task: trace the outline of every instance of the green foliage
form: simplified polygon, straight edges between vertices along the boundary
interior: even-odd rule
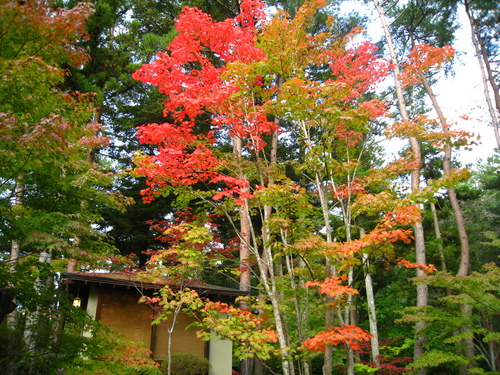
[[[361,375],[369,375],[376,374],[376,373],[379,369],[360,363],[355,363],[354,367],[355,369],[355,373]]]
[[[233,356],[241,360],[248,358],[257,357],[265,360],[270,359],[275,349],[274,344],[277,340],[277,334],[272,328],[271,323],[267,318],[267,312],[268,308],[262,304],[250,305],[246,298],[242,298],[237,300],[246,307],[240,308],[232,306],[222,302],[215,302],[207,301],[202,314],[203,318],[201,323],[196,326],[203,328],[196,333],[202,340],[207,341],[214,338],[231,340],[233,344]],[[253,314],[254,309],[259,311],[263,314]]]
[[[453,353],[436,350],[431,350],[425,352],[420,358],[407,366],[415,371],[419,371],[420,369],[437,367],[445,363],[449,363],[450,362],[458,364],[466,364],[467,360],[462,356]]]
[[[1,45],[0,78],[0,175],[0,234],[4,247],[14,240],[27,252],[46,251],[67,256],[75,250],[74,239],[78,237],[81,250],[80,254],[105,253],[111,250],[103,233],[99,233],[92,225],[101,219],[103,208],[123,209],[125,202],[118,193],[106,191],[115,177],[89,159],[93,149],[105,145],[108,140],[99,136],[100,124],[89,122],[93,115],[95,100],[94,94],[62,90],[68,66],[85,64],[89,56],[75,45],[78,39],[85,39],[87,35],[83,26],[92,9],[91,4],[81,4],[72,9],[56,9],[52,1],[19,3],[7,1],[0,4]]]
[[[33,288],[17,289],[16,301],[25,308],[18,315],[18,323],[14,326],[8,326],[5,321],[0,327],[0,374],[12,373],[18,375],[32,374],[37,375],[55,374],[62,369],[68,374],[106,374],[157,375],[161,374],[156,365],[149,357],[150,351],[130,341],[120,340],[118,334],[96,321],[83,310],[72,307],[72,301],[65,291],[60,289],[39,295],[33,295]],[[47,312],[39,314],[34,327],[28,325],[30,314],[37,311],[35,305]],[[28,350],[25,336],[28,329],[34,336],[34,346],[36,350]],[[84,329],[85,335],[81,334]]]
[[[418,321],[426,321],[425,331],[428,338],[428,351],[410,366],[414,369],[437,367],[446,364],[452,365],[475,364],[483,355],[488,363],[492,360],[488,351],[482,351],[481,356],[474,358],[469,358],[461,354],[460,350],[463,339],[472,339],[477,343],[477,347],[481,348],[483,343],[498,340],[499,336],[492,321],[498,324],[497,317],[500,310],[500,296],[497,291],[500,284],[500,267],[492,263],[484,265],[482,272],[473,272],[468,276],[456,277],[443,272],[415,279],[416,283],[423,283],[435,288],[442,288],[448,292],[436,300],[433,305],[422,308],[406,308],[403,317],[398,321],[414,323]]]
[[[207,375],[210,368],[210,363],[208,359],[202,357],[192,353],[173,353],[171,356],[171,375]],[[168,362],[164,361],[161,366],[161,368],[165,374],[167,370]]]
[[[92,363],[86,363],[81,367],[70,368],[65,370],[65,374],[72,375],[113,375],[117,374],[124,375],[162,375],[163,373],[157,367],[151,366],[139,368],[135,366],[132,366],[120,363],[109,363],[97,361]]]
[[[145,220],[163,220],[167,212],[194,205],[201,211],[209,210],[200,200],[220,191],[221,185],[198,192],[196,197],[179,189],[176,202],[172,202],[167,191],[150,206],[140,203],[144,180],[126,176],[117,183],[106,168],[127,168],[132,151],[142,149],[145,155],[153,154],[152,147],[138,145],[134,127],[138,125],[164,121],[161,104],[166,96],[132,80],[130,74],[142,63],[154,61],[157,50],[163,50],[176,34],[173,20],[183,5],[196,5],[220,21],[239,12],[235,1],[104,0],[95,2],[95,11],[85,27],[91,38],[86,40],[81,21],[54,43],[49,37],[59,37],[46,25],[35,17],[22,18],[23,4],[46,4],[42,2],[3,2],[12,8],[0,10],[0,166],[0,249],[4,250],[0,265],[0,285],[12,285],[22,310],[16,329],[1,328],[0,349],[12,357],[0,364],[24,372],[35,363],[40,374],[65,367],[69,374],[155,374],[159,371],[143,357],[124,362],[131,345],[106,338],[103,328],[72,308],[62,290],[52,291],[54,271],[62,270],[67,257],[110,253],[116,245],[123,254],[160,247],[151,241],[156,236]],[[249,180],[255,199],[249,206],[255,228],[255,246],[272,247],[280,305],[291,346],[295,347],[324,324],[323,299],[302,286],[307,279],[324,278],[324,224],[313,182],[316,171],[336,189],[348,175],[363,176],[376,157],[369,152],[352,165],[341,161],[344,154],[351,159],[357,150],[336,138],[333,125],[342,122],[361,134],[374,131],[372,120],[354,113],[355,103],[328,108],[327,121],[306,125],[314,147],[303,146],[292,121],[319,117],[320,104],[344,91],[341,87],[315,86],[307,93],[309,81],[289,81],[282,90],[283,102],[275,100],[278,90],[271,93],[286,132],[278,149],[279,163],[260,176],[250,151],[242,167]],[[403,318],[406,324],[394,325],[395,310],[413,304],[414,294],[408,285],[409,271],[374,268],[379,331],[387,338],[414,336],[409,323],[427,317],[431,351],[414,364],[415,368],[435,366],[453,368],[464,359],[454,352],[464,336],[474,334],[478,343],[499,341],[499,334],[491,327],[485,328],[484,315],[497,326],[499,272],[492,267],[461,280],[439,275],[426,281],[435,292],[432,307],[424,311],[414,310]],[[478,185],[463,184],[458,188],[471,234],[473,269],[479,271],[485,260],[498,262],[500,210],[498,160],[492,160],[480,171]],[[438,46],[453,40],[456,1],[411,1],[392,26],[399,34],[401,50],[409,46],[411,36]],[[200,249],[217,240],[209,235],[207,226],[183,225],[187,236],[167,250],[161,262],[181,265],[169,269],[173,274],[186,266],[196,276],[209,265],[215,270],[217,261],[200,262]],[[439,255],[438,248],[442,244],[450,271],[458,267],[457,235],[448,206],[440,211],[445,237],[428,245],[429,255]],[[492,0],[477,0],[473,6],[491,54],[495,51],[498,4]],[[224,226],[217,230],[229,243],[239,205],[228,200],[216,202],[227,217],[216,219]],[[311,80],[331,78],[323,67],[308,63],[312,49],[303,54],[296,39],[291,48]],[[23,334],[30,316],[40,313],[36,324],[38,352],[44,355],[35,361],[26,351]],[[350,235],[339,213],[333,192],[329,192],[330,221],[339,241]],[[170,295],[164,307],[189,312],[200,307],[188,292],[177,299]],[[113,136],[117,142],[100,151],[105,169],[87,161],[95,148],[104,145],[106,140],[94,138],[98,131]],[[22,258],[11,275],[6,256],[12,240],[20,241]],[[123,214],[123,199],[107,192],[113,182],[115,189],[135,198],[136,204]],[[272,36],[268,42],[271,60],[283,53],[277,45],[295,37],[291,33],[282,40]],[[314,35],[325,29],[326,12],[318,12],[308,30]],[[402,248],[366,248],[372,257],[388,257]],[[394,357],[411,348],[411,338],[399,347],[386,347],[382,350]],[[294,15],[303,0],[267,2],[285,7]],[[231,153],[226,133],[216,145],[222,159]],[[379,216],[383,210],[374,205],[353,214]],[[465,302],[474,309],[470,319],[458,314],[458,307]],[[39,252],[48,250],[56,260],[50,265],[39,261]],[[23,202],[13,206],[16,186],[24,185]],[[83,54],[76,65],[70,50],[82,52],[81,47],[93,58],[89,61]],[[86,127],[87,121],[94,116],[108,128]],[[256,65],[255,71],[265,72],[264,83],[271,85],[274,75]],[[335,365],[342,365],[345,354],[341,349],[335,350]],[[342,265],[360,270],[359,261],[352,257]],[[264,224],[262,206],[273,207],[272,214]],[[200,117],[196,131],[206,131],[208,119]],[[261,190],[252,188],[270,178],[276,182]],[[357,364],[356,373],[373,373],[368,366]],[[94,333],[94,338],[80,336],[83,325]],[[333,29],[342,29],[335,38],[345,35],[346,24],[335,24]],[[470,324],[473,330],[457,335],[456,330]],[[259,157],[266,161],[270,151],[268,146]],[[379,186],[390,186],[390,180],[385,176]],[[38,280],[50,287],[37,289]],[[290,159],[298,167],[291,174]],[[170,260],[177,251],[179,264]],[[254,92],[263,94],[265,90],[251,87]],[[264,226],[268,237],[261,241]],[[290,352],[299,359],[300,350]],[[326,99],[316,96],[324,90]],[[233,315],[230,325],[239,323]],[[307,315],[307,322],[296,319]],[[453,293],[444,296],[446,287]],[[281,75],[287,80],[293,73]],[[364,306],[361,294],[358,306]],[[227,163],[223,168],[235,168]]]
[[[396,346],[394,345],[390,346],[388,345],[383,347],[382,349],[384,353],[384,356],[390,359],[400,356],[405,351],[412,347],[414,343],[414,339],[410,338],[405,338],[401,346]]]
[[[101,326],[92,332],[93,337],[89,339],[90,344],[78,359],[66,366],[65,370],[67,374],[74,375],[82,374],[85,375],[97,374],[108,375],[116,374],[137,375],[160,375],[162,374],[157,363],[150,358],[150,351],[140,344],[130,341],[121,340],[119,334]]]

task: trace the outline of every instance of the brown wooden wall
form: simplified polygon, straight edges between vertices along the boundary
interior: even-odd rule
[[[99,294],[99,302],[97,319],[107,326],[123,334],[127,340],[138,342],[142,341],[146,346],[150,348],[153,354],[153,359],[158,360],[165,360],[167,353],[167,328],[171,323],[171,316],[168,321],[158,325],[151,326],[154,312],[152,308],[146,304],[138,303],[139,298],[138,294],[131,291],[127,291],[115,289],[106,289],[102,288]],[[201,356],[206,356],[206,343],[196,337],[196,328],[185,330],[186,326],[193,322],[195,319],[184,314],[180,314],[172,336],[172,353],[182,353],[187,352],[197,354]]]

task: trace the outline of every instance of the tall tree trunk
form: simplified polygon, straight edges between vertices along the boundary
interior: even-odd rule
[[[12,240],[11,245],[9,261],[9,272],[12,276],[16,271],[16,266],[19,260],[20,256],[20,243],[16,240]],[[22,176],[19,176],[16,182],[14,190],[14,206],[23,206],[24,184],[20,181],[22,181]],[[13,329],[16,327],[17,323],[18,312],[16,308],[14,311],[7,315],[7,326]]]
[[[292,255],[285,255],[285,261],[288,277],[289,275],[290,283],[293,293],[293,301],[294,305],[297,330],[297,335],[299,342],[303,342],[307,339],[308,323],[308,300],[302,303],[299,299],[299,288],[307,290],[301,277],[296,275],[294,269],[294,260]],[[299,375],[310,375],[310,367],[308,362],[302,359],[299,359],[298,367]],[[285,231],[282,231],[283,242],[286,246],[288,243]],[[299,262],[299,269],[302,269],[306,267],[305,262],[301,259]],[[298,276],[299,280],[295,281]]]
[[[435,203],[430,203],[431,213],[432,213],[434,230],[435,236],[439,241],[441,241],[442,237],[441,231],[440,230],[439,223],[437,215],[436,207]],[[440,242],[438,244],[438,251],[440,259],[441,265],[441,270],[446,271],[447,269],[445,256],[443,250],[442,242]]]
[[[329,207],[325,189],[320,177],[319,173],[317,173],[315,178],[317,191],[318,190],[325,228],[326,238],[327,243],[331,243],[333,241],[332,230],[329,219]],[[324,354],[323,375],[331,375],[333,370],[332,363],[333,365],[333,349],[332,345],[327,345]],[[328,329],[334,325],[334,311],[328,307],[325,313],[325,328]],[[330,259],[326,257],[325,270],[325,279],[334,276],[334,269]],[[329,306],[334,302],[334,298],[330,296],[326,296],[326,305]]]
[[[369,321],[370,332],[373,337],[370,339],[371,347],[371,352],[372,360],[375,365],[380,365],[379,355],[380,356],[379,340],[375,302],[372,279],[370,271],[370,263],[368,254],[364,253],[363,256],[363,262],[365,270],[365,285],[367,301],[367,306]],[[365,233],[363,228],[360,228],[360,237],[364,237]]]
[[[16,267],[19,261],[20,255],[20,243],[16,240],[12,240],[11,244],[9,262],[9,274],[13,276],[16,271]],[[22,181],[22,176],[18,176],[14,189],[14,206],[23,206],[24,184],[20,181]],[[7,327],[12,331],[16,330],[18,328],[18,311],[16,307],[11,313],[7,315],[6,320]],[[7,361],[6,375],[14,375],[16,372],[16,366],[13,361]],[[16,303],[15,296],[13,302]]]
[[[388,23],[383,9],[378,0],[372,0],[375,6],[380,18],[386,39],[386,41],[394,68],[394,77],[395,87],[399,110],[403,122],[410,122],[400,80],[400,69]],[[421,150],[417,138],[409,136],[409,140],[414,159],[418,166],[411,172],[411,188],[414,193],[420,189],[421,167]],[[426,255],[424,231],[422,223],[423,222],[419,221],[414,224],[415,247],[416,263],[426,264]],[[416,339],[414,347],[414,358],[417,359],[423,355],[426,338],[422,330],[426,324],[425,320],[416,323],[415,327],[416,331]],[[428,285],[417,285],[417,307],[424,307],[428,305]],[[417,276],[422,277],[426,275],[422,270],[417,269]],[[428,372],[425,368],[418,372],[419,375],[424,375]]]
[[[240,267],[241,271],[240,276],[240,290],[245,291],[251,291],[250,268],[249,264],[251,236],[250,219],[249,215],[242,206],[239,210],[239,218],[240,226],[239,230],[240,234],[240,244],[239,248],[240,256]],[[233,151],[237,161],[239,171],[237,177],[241,179],[246,179],[242,164],[242,139],[236,135],[233,138]]]
[[[470,246],[463,216],[456,193],[455,188],[448,188],[447,191],[449,199],[454,215],[459,235],[459,239],[461,246],[460,266],[456,276],[468,276],[470,265]],[[426,90],[433,104],[433,106],[436,111],[443,130],[446,132],[450,130],[449,126],[446,121],[441,108],[433,91],[425,76],[421,75]],[[451,167],[452,149],[450,145],[446,144],[444,147],[443,170],[444,174],[450,174],[452,169]]]
[[[471,38],[473,43],[480,68],[482,78],[484,95],[490,116],[498,149],[500,149],[500,141],[499,118],[498,116],[500,112],[500,95],[499,88],[496,84],[494,78],[486,51],[484,47],[484,43],[481,37],[476,23],[473,17],[470,7],[470,3],[468,0],[464,0],[464,4],[470,25],[471,31]],[[496,105],[496,111],[493,102],[493,101],[490,95],[490,89],[488,86],[488,82],[490,85],[495,99],[494,101]]]
[[[470,262],[470,246],[467,232],[465,226],[465,221],[460,207],[455,188],[452,187],[447,189],[448,196],[458,230],[461,249],[460,260],[460,264],[457,276],[465,277],[469,274]],[[448,132],[450,128],[446,121],[444,115],[430,84],[424,74],[420,74],[426,90],[440,121],[443,131]],[[449,144],[444,144],[443,172],[450,175],[451,171],[452,148]],[[473,339],[464,338],[462,342],[464,349],[464,355],[470,360],[475,357]],[[464,305],[460,308],[466,320],[470,317],[471,311],[469,306]],[[460,371],[461,375],[468,374],[467,366],[461,366]],[[462,333],[470,330],[470,327],[463,327],[461,330]]]
[[[247,262],[248,272],[248,281],[250,276],[250,269],[248,266],[248,260],[251,252],[256,259],[260,277],[262,284],[267,296],[270,300],[275,321],[275,326],[278,336],[278,341],[283,369],[283,375],[294,375],[294,370],[293,362],[290,359],[289,346],[289,342],[283,317],[281,311],[280,295],[281,293],[276,283],[278,265],[274,263],[273,259],[272,248],[269,242],[269,229],[265,223],[268,223],[272,212],[272,206],[266,204],[263,208],[263,215],[262,220],[264,224],[262,228],[262,253],[260,252],[256,234],[251,221],[248,203],[245,199],[244,203],[240,210],[240,225],[239,236],[243,246],[240,250],[249,251],[242,260]],[[241,149],[241,139],[233,139],[233,145],[239,166],[239,178],[245,178],[243,171]],[[269,163],[274,166],[277,161],[277,157],[278,133],[274,132],[272,138],[270,158]],[[264,176],[259,166],[261,180],[267,184],[274,182],[272,174]],[[262,162],[258,159],[258,163]]]
[[[250,292],[251,288],[250,257],[250,248],[249,248],[251,240],[250,218],[246,211],[248,211],[241,206],[239,210],[240,236],[239,257],[240,271],[240,290]],[[239,170],[238,173],[238,178],[243,179],[246,177],[242,166],[242,140],[237,134],[233,138],[233,151],[237,161]],[[250,375],[252,367],[251,358],[247,358],[240,361],[240,375]],[[246,302],[242,301],[241,303],[241,307],[246,307]]]
[[[270,300],[274,318],[275,320],[275,326],[278,337],[279,348],[283,370],[283,375],[294,375],[293,363],[289,358],[290,354],[288,349],[289,343],[286,333],[285,325],[283,319],[280,308],[279,291],[276,282],[276,277],[275,266],[272,260],[272,249],[268,244],[264,244],[262,256],[259,252],[257,246],[254,247],[253,253],[256,258],[262,285],[266,293]],[[244,208],[248,216],[248,208],[245,204]]]
[[[324,229],[327,243],[333,243],[333,232],[330,223],[330,209],[325,184],[319,172],[316,172],[314,181],[318,192],[323,219]],[[331,375],[333,371],[333,349],[332,345],[326,345],[324,354],[323,375]],[[331,328],[334,324],[334,311],[329,307],[334,301],[334,297],[326,296],[326,302],[327,308],[325,312],[325,330]],[[301,121],[299,125],[306,144],[307,146],[312,144],[309,125],[304,121]],[[329,258],[325,258],[325,279],[336,275],[335,268]],[[342,320],[341,325],[343,322],[343,318],[339,312],[339,319]]]
[[[351,221],[352,215],[350,207],[351,201],[351,195],[349,192],[347,200],[340,198],[338,200],[341,208],[346,234],[346,241],[348,242],[352,240],[351,227]],[[352,295],[347,295],[347,301],[344,312],[343,324],[356,325],[353,299]],[[347,375],[354,375],[355,358],[354,353],[350,345],[347,345],[346,353],[347,355],[346,371]],[[354,279],[354,271],[353,267],[349,267],[347,274],[348,278],[347,282],[349,286],[353,287]],[[349,186],[353,176],[348,176],[347,186]],[[335,190],[335,186],[332,182],[331,186],[334,192]],[[333,181],[333,176],[330,180]]]
[[[288,348],[290,344],[286,332],[286,328],[281,311],[279,307],[281,298],[283,294],[276,285],[276,276],[283,276],[282,263],[276,263],[273,261],[272,250],[270,244],[270,233],[266,224],[262,229],[262,239],[264,251],[263,258],[267,260],[268,264],[269,278],[272,295],[272,302],[276,324],[276,328],[280,327],[278,334],[282,356],[283,374],[293,375],[295,373],[293,361],[289,357]],[[274,131],[272,135],[270,155],[268,162],[271,168],[265,168],[271,172],[265,176],[268,186],[275,182],[274,175],[277,164],[278,132]],[[263,209],[264,213],[264,223],[268,223],[271,217],[273,207],[270,205],[265,205]],[[278,90],[283,82],[281,77],[276,77]],[[275,122],[279,123],[279,118],[275,118]]]

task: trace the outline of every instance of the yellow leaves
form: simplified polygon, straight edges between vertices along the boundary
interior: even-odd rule
[[[254,196],[259,203],[263,205],[272,205],[276,211],[274,218],[279,217],[287,220],[291,217],[297,217],[302,218],[312,213],[313,207],[309,201],[309,196],[304,188],[290,181],[285,181],[281,184],[270,184],[266,187],[257,186]]]
[[[277,331],[266,325],[267,319],[266,314],[253,314],[249,309],[236,307],[222,302],[216,302],[208,301],[205,305],[204,310],[203,327],[210,330],[217,335],[219,339],[224,338],[229,339],[235,344],[234,355],[241,359],[250,357],[257,355],[261,358],[269,358],[274,349],[272,344],[278,341]],[[198,331],[198,336],[205,340],[211,339],[212,334],[208,334],[204,331]]]
[[[457,184],[470,178],[471,174],[469,170],[465,168],[462,168],[457,170],[453,170],[449,173],[436,180],[429,181],[429,185],[435,189],[438,189],[442,187],[449,189],[457,185]]]
[[[414,204],[424,203],[433,200],[435,195],[440,189],[444,188],[449,189],[454,187],[459,183],[468,179],[471,175],[469,171],[465,168],[456,170],[452,170],[451,172],[444,175],[438,179],[434,180],[427,180],[427,186],[423,188],[413,192],[409,193],[406,198],[407,202]]]
[[[308,64],[319,62],[319,58],[327,40],[331,37],[330,33],[320,33],[316,35],[307,34],[306,28],[314,22],[314,16],[321,7],[326,6],[327,2],[324,0],[309,0],[304,3],[297,12],[296,16],[292,19],[288,13],[279,10],[274,18],[263,26],[261,34],[259,36],[259,45],[269,58],[269,66],[274,66],[273,70],[278,73],[283,77],[291,77],[295,75],[297,71],[303,70]]]
[[[376,194],[365,194],[357,198],[353,205],[352,204],[351,210],[354,216],[365,215],[377,215],[381,212],[387,211],[394,206],[394,195],[386,191]]]
[[[440,127],[441,121],[431,118],[425,115],[417,115],[413,120],[405,121],[396,121],[387,127],[385,131],[385,136],[389,138],[397,137],[402,138],[414,137],[422,141],[428,142],[438,149],[444,149],[445,146],[458,147],[467,146],[475,144],[474,134],[470,132],[462,130],[450,130],[456,123],[446,122],[446,119],[440,119],[445,122]]]
[[[421,115],[416,118],[412,121],[396,121],[391,125],[387,127],[385,134],[388,138],[397,137],[404,138],[408,137],[412,137],[421,138],[428,130],[428,125],[436,125],[436,120],[429,119],[425,116]]]
[[[304,253],[316,250],[325,250],[328,248],[328,244],[320,235],[311,236],[306,238],[302,238],[297,241],[293,246],[297,251]]]

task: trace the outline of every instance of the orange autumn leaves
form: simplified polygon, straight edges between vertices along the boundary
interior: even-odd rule
[[[313,337],[304,341],[303,345],[309,350],[313,352],[321,351],[325,351],[327,345],[331,345],[348,344],[352,350],[360,350],[360,342],[368,341],[372,336],[370,333],[357,326],[347,324],[340,326],[333,326],[324,331],[320,332]],[[346,285],[341,285],[347,281],[347,274],[342,276],[332,277],[326,279],[322,282],[315,281],[306,283],[306,287],[312,287],[316,286],[320,287],[320,293],[325,294],[331,297],[339,298],[345,295],[351,295],[358,294],[357,290]]]
[[[368,341],[373,336],[366,331],[354,325],[344,325],[339,327],[336,326],[332,327],[325,331],[318,333],[315,337],[308,339],[304,342],[304,346],[309,350],[313,352],[322,351],[323,353],[328,345],[338,345],[342,343],[350,345],[351,349],[356,350],[360,350],[360,342]]]
[[[403,71],[400,78],[404,86],[410,86],[424,82],[421,75],[433,69],[440,69],[444,63],[451,61],[455,54],[455,51],[453,47],[448,45],[443,47],[434,47],[423,43],[415,46],[412,50],[408,58],[403,64]]]
[[[473,137],[472,133],[462,130],[451,130],[453,123],[446,122],[446,125],[439,131],[433,130],[438,128],[439,124],[439,120],[430,118],[426,115],[421,114],[416,116],[410,121],[396,121],[386,129],[386,136],[391,137],[416,137],[423,141],[427,141],[437,148],[441,148],[445,145],[450,145],[454,147],[467,146]],[[413,86],[419,84],[423,84],[426,76],[430,73],[437,72],[447,63],[451,62],[455,55],[455,51],[453,47],[448,45],[443,47],[434,47],[423,43],[414,46],[405,62],[402,65],[402,73],[400,76],[400,80],[403,87]]]

